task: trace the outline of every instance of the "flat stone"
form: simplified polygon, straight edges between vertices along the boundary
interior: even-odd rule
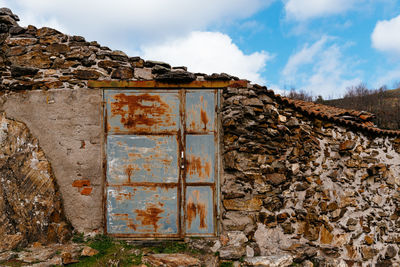
[[[323,244],[331,244],[332,241],[334,236],[330,231],[323,226],[322,226],[320,230],[320,242]]]
[[[356,142],[351,140],[347,140],[345,141],[341,143],[340,142],[339,149],[341,152],[346,151],[352,150],[355,146]]]
[[[53,43],[55,44],[51,44],[46,47],[46,51],[51,53],[54,54],[63,54],[69,52],[70,50],[69,46],[65,44]]]
[[[7,261],[17,257],[19,255],[15,252],[11,251],[4,251],[6,252],[0,253],[0,262],[5,261]]]
[[[267,181],[275,185],[278,185],[282,183],[287,179],[285,175],[280,173],[274,173],[272,174],[266,174],[265,178],[266,180]]]
[[[11,57],[10,60],[13,65],[30,67],[37,68],[48,68],[52,65],[51,64],[50,56],[49,56],[37,51],[31,51],[31,52],[19,56]]]
[[[120,65],[120,63],[114,61],[108,60],[101,60],[103,61],[99,61],[98,64],[99,67],[106,69],[119,67]]]
[[[253,219],[249,216],[245,214],[243,214],[239,212],[227,212],[224,217],[225,217],[222,221],[223,226],[225,230],[230,231],[243,231],[248,232],[245,230],[249,230],[246,228],[254,228],[254,224]]]
[[[91,70],[78,70],[74,71],[74,74],[77,79],[86,80],[95,80],[102,76],[103,75],[99,72],[93,69],[94,70],[89,69]]]
[[[361,251],[362,253],[363,259],[367,260],[371,260],[376,254],[377,256],[378,251],[376,249],[369,247],[362,247]]]
[[[113,71],[111,75],[111,78],[116,79],[127,80],[133,78],[133,70],[131,68],[127,67],[119,67],[119,68]]]
[[[88,246],[85,246],[82,251],[81,254],[81,256],[86,256],[90,257],[98,254],[99,252],[99,251]]]
[[[109,54],[109,55],[111,59],[115,60],[124,61],[128,61],[128,57],[125,52],[117,50],[113,51]]]
[[[69,252],[63,252],[62,254],[61,252],[62,263],[65,264],[65,265],[79,262],[78,260],[73,258],[72,254]]]
[[[263,107],[264,105],[262,101],[260,99],[256,98],[248,98],[243,100],[243,105],[246,106],[256,106]]]
[[[150,254],[152,255],[147,255],[142,257],[142,261],[145,263],[155,266],[177,267],[180,266],[201,266],[201,264],[200,260],[191,256],[184,254]]]
[[[367,234],[364,238],[365,243],[369,245],[372,245],[374,243],[374,239],[370,236],[368,235]]]
[[[395,247],[391,245],[387,247],[385,255],[388,258],[392,258],[396,256],[397,255],[397,251]]]
[[[235,246],[231,245],[229,246],[225,246],[221,248],[218,250],[219,254],[219,256],[221,259],[230,260],[236,260],[246,255],[246,250],[245,246]]]
[[[18,24],[13,17],[12,17],[8,15],[1,15],[0,18],[0,23],[2,23],[14,26],[18,26]]]
[[[11,66],[11,73],[12,77],[18,77],[28,75],[35,75],[38,71],[38,69],[36,68],[27,67],[15,66]]]
[[[244,260],[244,263],[249,265],[252,266],[256,266],[275,267],[282,267],[291,266],[293,263],[293,256],[292,256],[288,254],[280,254],[282,255],[277,254],[279,255],[267,256],[260,256],[247,258],[247,256]]]
[[[196,76],[193,74],[188,72],[182,71],[172,71],[170,72],[158,75],[155,78],[157,81],[171,83],[180,83],[191,82],[195,80],[196,80]]]
[[[152,80],[153,78],[153,76],[151,68],[135,68],[134,71],[134,77],[138,79],[148,80]]]
[[[260,211],[263,203],[262,199],[258,198],[254,198],[246,200],[244,199],[238,198],[234,198],[236,199],[224,199],[223,202],[224,206],[227,210],[246,211]]]
[[[19,21],[19,17],[12,12],[11,9],[4,7],[2,8],[0,8],[0,15],[2,16],[7,15],[11,17],[16,21]]]
[[[239,231],[235,231],[233,232],[228,232],[227,235],[229,239],[229,240],[227,245],[237,246],[241,246],[248,241],[247,237],[246,236],[243,232]]]
[[[10,46],[25,46],[32,45],[37,43],[38,39],[34,38],[10,38],[6,40],[5,43]]]
[[[43,262],[48,260],[53,257],[56,253],[56,250],[53,249],[49,247],[39,247],[37,248],[32,248],[28,251],[25,251],[19,254],[18,260],[19,259],[25,262],[30,263],[39,262],[37,261]]]
[[[144,66],[147,67],[152,67],[158,65],[166,68],[171,69],[171,68],[170,64],[164,62],[158,61],[148,60],[144,62]]]

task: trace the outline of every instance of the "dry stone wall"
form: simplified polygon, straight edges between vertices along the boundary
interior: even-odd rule
[[[219,252],[221,257],[238,259],[247,256],[290,255],[295,262],[302,262],[307,259],[333,266],[366,266],[372,263],[382,266],[399,265],[400,209],[400,137],[375,136],[328,121],[306,115],[295,108],[282,103],[271,93],[259,86],[249,86],[249,88],[229,88],[224,90],[222,112],[224,159],[224,172],[221,191],[223,207],[222,222],[223,232]]]
[[[375,134],[356,127],[350,128],[338,122],[307,114],[287,104],[263,87],[249,84],[247,88],[228,88],[223,90],[221,107],[223,174],[221,178],[221,236],[211,249],[225,259],[242,259],[250,264],[270,260],[262,256],[277,255],[280,262],[297,262],[303,264],[309,260],[328,266],[365,266],[369,264],[387,266],[400,264],[399,252],[400,234],[400,189],[400,138],[383,134]],[[41,155],[50,162],[66,208],[66,215],[75,229],[86,232],[103,230],[103,209],[102,204],[103,186],[101,90],[88,89],[88,80],[152,80],[175,83],[210,80],[238,80],[226,74],[188,73],[185,67],[172,67],[164,62],[146,61],[138,57],[129,57],[121,51],[114,51],[78,36],[69,36],[51,28],[21,27],[17,24],[18,17],[4,7],[0,12],[0,110],[9,118],[25,123],[25,131],[29,130],[39,141],[43,150],[30,156]],[[58,203],[60,196],[55,186],[48,195],[53,203]],[[17,183],[10,189],[3,182],[0,192],[19,191]],[[18,234],[18,230],[0,228],[0,232],[9,235]],[[8,166],[1,175],[13,177]],[[0,216],[4,215],[6,204],[2,199]],[[19,132],[14,134],[17,144],[23,135]],[[52,214],[53,208],[47,205],[47,214]],[[24,149],[35,151],[40,149],[28,146]],[[56,209],[61,208],[61,204],[56,204]],[[9,220],[3,216],[1,222]]]

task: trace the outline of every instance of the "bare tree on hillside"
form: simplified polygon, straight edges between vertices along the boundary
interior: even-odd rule
[[[314,97],[309,93],[303,90],[296,91],[293,87],[287,95],[288,98],[294,99],[301,100],[309,102],[312,102]]]

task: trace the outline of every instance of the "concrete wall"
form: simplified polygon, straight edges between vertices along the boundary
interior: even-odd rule
[[[24,122],[37,139],[52,167],[63,198],[66,215],[76,230],[88,232],[101,228],[103,216],[102,205],[102,183],[103,179],[102,164],[102,110],[101,106],[102,98],[100,90],[82,89],[71,90],[67,89],[52,89],[54,90],[42,91],[10,92],[1,96],[0,110],[6,113],[7,117]]]

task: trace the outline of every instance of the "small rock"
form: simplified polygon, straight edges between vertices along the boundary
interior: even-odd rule
[[[216,240],[214,244],[211,248],[210,250],[215,253],[222,247],[220,246],[222,246],[220,241],[218,240]]]
[[[254,198],[247,200],[245,200],[241,198],[237,198],[235,199],[224,199],[223,202],[224,206],[227,210],[246,211],[257,211],[261,210],[263,202],[262,199],[258,198]]]
[[[191,82],[195,80],[196,80],[196,76],[194,74],[187,72],[177,70],[179,71],[171,71],[163,74],[157,75],[155,79],[158,81],[162,82],[173,83],[180,83]]]
[[[253,248],[249,246],[246,246],[246,257],[250,257],[248,258],[254,257],[254,255],[255,253]]]
[[[229,237],[228,245],[237,246],[242,246],[245,242],[249,241],[248,240],[244,233],[240,231],[237,231],[233,232],[228,232],[228,239]]]
[[[259,256],[255,257],[247,258],[244,259],[244,263],[247,264],[251,266],[255,266],[276,267],[282,267],[291,266],[293,262],[293,258],[291,255],[285,254],[281,254],[283,255],[263,256]]]
[[[307,260],[303,262],[302,265],[304,267],[313,267],[314,265],[311,261]]]
[[[63,252],[61,255],[63,265],[64,264],[69,264],[79,262],[79,261],[73,258],[71,253],[69,252]]]
[[[12,77],[18,77],[28,75],[35,75],[37,73],[39,69],[35,68],[27,67],[15,66],[11,66],[11,73]]]
[[[267,174],[265,178],[266,178],[267,181],[275,185],[278,185],[282,183],[287,179],[285,175],[280,173],[274,173],[272,174]]]
[[[263,103],[260,99],[256,98],[248,98],[250,99],[246,99],[243,101],[243,105],[246,106],[257,106],[261,107],[265,105]]]
[[[185,254],[154,254],[150,255],[147,255],[142,258],[142,262],[156,266],[176,267],[181,266],[200,266],[201,263],[199,259],[193,257]]]
[[[397,252],[396,248],[393,246],[388,246],[386,250],[386,252],[385,257],[388,258],[392,258],[396,256]]]
[[[368,235],[367,234],[364,238],[364,239],[366,243],[366,244],[371,245],[375,242],[374,241],[372,237]]]
[[[239,259],[245,255],[246,253],[246,248],[243,246],[226,246],[219,249],[219,257],[222,259],[231,260],[235,260]]]
[[[12,251],[5,251],[7,252],[0,253],[0,262],[7,261],[17,257],[18,255],[18,254]]]
[[[282,115],[279,115],[278,117],[280,122],[286,122],[287,121],[287,117]]]
[[[99,252],[95,249],[92,248],[88,246],[85,246],[82,251],[81,254],[81,256],[86,256],[90,257],[98,254]]]

